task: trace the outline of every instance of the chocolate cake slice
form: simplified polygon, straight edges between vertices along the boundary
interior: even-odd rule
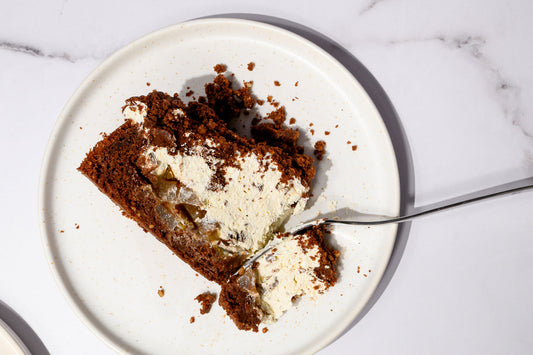
[[[258,324],[274,322],[288,310],[296,299],[306,294],[310,295],[323,293],[327,289],[335,284],[337,280],[336,265],[339,252],[329,247],[325,242],[324,236],[325,230],[323,226],[316,226],[300,235],[277,234],[278,241],[274,241],[275,247],[257,259],[250,268],[246,270],[242,268],[223,285],[219,300],[219,304],[223,307],[239,329],[258,331]]]
[[[78,169],[122,209],[124,214],[134,220],[146,231],[151,233],[194,269],[210,280],[223,283],[241,266],[244,261],[268,242],[282,223],[292,214],[302,211],[309,196],[310,182],[314,174],[313,159],[303,154],[303,149],[297,145],[298,131],[282,127],[283,111],[267,122],[255,123],[252,132],[253,138],[245,137],[229,128],[231,122],[245,110],[256,104],[249,91],[250,83],[246,83],[241,89],[235,90],[225,76],[219,74],[212,83],[206,85],[206,96],[186,104],[177,96],[154,91],[145,96],[134,97],[127,100],[123,110],[126,122],[98,143],[87,155]]]

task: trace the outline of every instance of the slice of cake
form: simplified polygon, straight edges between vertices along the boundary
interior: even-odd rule
[[[99,189],[120,206],[124,214],[134,220],[145,230],[150,232],[193,268],[208,279],[222,283],[241,266],[244,261],[268,242],[282,223],[291,215],[303,209],[309,196],[310,182],[314,175],[313,160],[302,153],[303,149],[297,146],[298,131],[281,127],[280,119],[253,125],[253,138],[245,138],[229,128],[229,124],[245,109],[251,108],[255,103],[249,92],[250,83],[245,83],[242,89],[234,90],[230,82],[222,75],[218,75],[212,83],[206,85],[206,96],[185,105],[177,95],[172,96],[154,91],[147,95],[128,99],[123,109],[126,122],[101,141],[89,152],[79,168]]]
[[[324,240],[324,226],[316,226],[300,235],[277,234],[278,241],[274,241],[275,247],[257,259],[249,269],[245,270],[241,268],[227,283],[222,285],[219,302],[240,329],[258,331],[258,325],[263,322],[267,323],[276,321],[280,317],[291,307],[296,299],[306,294],[311,296],[322,293],[327,289],[335,284],[337,279],[336,264],[339,252],[327,246]]]

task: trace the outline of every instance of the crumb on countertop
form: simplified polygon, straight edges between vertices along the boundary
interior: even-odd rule
[[[157,292],[160,297],[163,297],[165,295],[165,291],[161,285]]]
[[[255,67],[255,63],[254,62],[250,62],[249,64],[248,62],[247,68],[249,71],[253,71]]]
[[[189,321],[191,324],[195,322],[195,317],[193,317],[195,316],[191,317]]]
[[[281,86],[280,82],[276,80],[275,82],[274,80],[274,85],[277,86]]]

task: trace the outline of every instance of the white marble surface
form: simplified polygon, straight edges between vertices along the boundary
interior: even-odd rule
[[[248,12],[282,17],[310,27],[334,39],[356,56],[376,77],[390,97],[401,119],[412,151],[417,206],[533,175],[533,1],[452,1],[378,0],[307,2],[200,1],[196,2],[155,1],[150,4],[139,1],[117,2],[103,1],[81,2],[56,0],[5,2],[0,13],[0,104],[3,127],[0,145],[2,168],[0,189],[2,236],[0,255],[0,300],[20,315],[52,354],[109,354],[113,353],[75,317],[60,293],[47,266],[40,240],[37,213],[37,184],[42,157],[50,131],[62,107],[85,76],[113,51],[146,33],[188,19],[220,13]],[[367,315],[345,335],[323,350],[320,354],[395,354],[504,353],[525,354],[533,352],[533,339],[528,332],[533,328],[533,191],[414,222],[403,256],[388,287]]]

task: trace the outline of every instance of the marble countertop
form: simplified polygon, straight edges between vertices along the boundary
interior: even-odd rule
[[[533,175],[533,1],[459,1],[373,0],[314,2],[277,0],[261,4],[248,1],[201,1],[195,2],[157,1],[152,5],[136,0],[127,2],[51,0],[4,3],[0,16],[0,105],[2,109],[3,137],[0,141],[2,169],[0,194],[1,198],[2,246],[0,253],[0,317],[14,329],[35,354],[113,354],[112,350],[95,336],[76,318],[56,286],[44,255],[38,226],[37,191],[40,166],[47,140],[59,112],[81,81],[102,61],[120,47],[149,32],[194,18],[224,13],[253,13],[279,17],[305,25],[333,39],[356,57],[372,73],[388,95],[397,112],[409,144],[413,169],[414,203],[417,207]],[[529,333],[533,326],[533,191],[514,196],[490,201],[414,222],[387,283],[363,318],[343,336],[319,353],[323,354],[505,353],[526,354],[533,350],[533,341]]]

